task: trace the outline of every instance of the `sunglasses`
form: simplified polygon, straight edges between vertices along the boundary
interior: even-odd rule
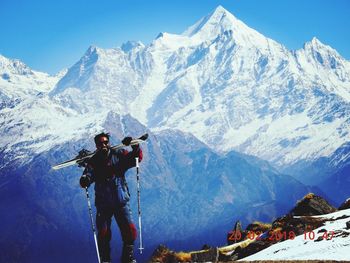
[[[108,145],[109,141],[107,140],[103,140],[105,141],[100,141],[99,144],[102,145]]]

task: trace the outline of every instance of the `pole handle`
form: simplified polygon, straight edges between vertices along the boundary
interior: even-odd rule
[[[136,163],[136,168],[139,168],[139,157],[135,157]]]

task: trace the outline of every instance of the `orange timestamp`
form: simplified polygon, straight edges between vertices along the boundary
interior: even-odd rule
[[[248,231],[246,235],[247,239],[254,240],[266,240],[273,241],[292,240],[296,238],[296,235],[294,231],[271,231],[267,232],[257,231]],[[228,240],[231,241],[238,241],[242,240],[242,233],[239,231],[232,231],[229,233]],[[317,241],[322,240],[330,240],[332,239],[334,235],[334,231],[325,231],[319,236],[317,238]],[[314,240],[316,237],[316,235],[314,231],[304,231],[303,236],[305,241],[306,240]]]

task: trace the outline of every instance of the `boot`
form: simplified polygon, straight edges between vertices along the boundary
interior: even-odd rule
[[[133,250],[134,245],[130,245],[124,244],[123,247],[121,262],[124,263],[136,263],[136,260],[134,259]]]

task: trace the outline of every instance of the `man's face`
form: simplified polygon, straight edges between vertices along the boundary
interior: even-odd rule
[[[108,149],[110,145],[109,146],[109,141],[107,137],[100,137],[98,143],[96,145],[97,150],[105,152],[105,153],[108,152]]]

